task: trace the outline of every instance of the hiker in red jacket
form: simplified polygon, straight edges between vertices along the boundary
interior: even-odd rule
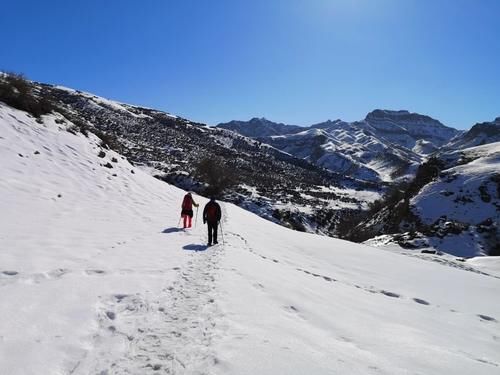
[[[211,198],[204,208],[203,215],[203,224],[207,223],[208,231],[208,246],[212,246],[212,239],[214,244],[218,243],[217,239],[217,235],[218,225],[221,218],[221,210],[220,205],[216,202],[214,198]]]
[[[181,208],[182,208],[181,215],[183,219],[183,227],[186,228],[191,228],[192,224],[193,211],[192,207],[194,206],[196,207],[200,206],[193,200],[191,193],[187,193],[184,197]]]

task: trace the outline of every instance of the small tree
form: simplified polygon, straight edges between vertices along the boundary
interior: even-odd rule
[[[207,157],[203,159],[196,165],[194,173],[195,177],[209,185],[205,190],[205,194],[218,197],[227,189],[232,186],[236,185],[238,180],[234,169],[223,162],[219,159],[214,157],[212,158]]]

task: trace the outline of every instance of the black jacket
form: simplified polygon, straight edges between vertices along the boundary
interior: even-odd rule
[[[213,201],[209,201],[205,206],[203,212],[203,222],[209,221],[210,223],[219,222],[221,218],[221,210],[220,206],[217,202]]]

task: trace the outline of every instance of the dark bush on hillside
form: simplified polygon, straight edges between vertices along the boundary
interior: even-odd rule
[[[95,129],[93,133],[99,137],[101,141],[100,143],[101,147],[103,147],[120,152],[121,152],[122,145],[121,143],[115,135],[111,133],[106,133],[99,130]]]
[[[195,167],[194,174],[196,178],[206,183],[208,186],[205,190],[205,194],[211,196],[220,197],[223,192],[230,187],[236,185],[238,180],[234,169],[227,165],[221,160],[214,158],[203,158]]]
[[[422,187],[431,182],[434,178],[439,177],[440,172],[444,167],[444,163],[439,159],[435,157],[431,157],[428,161],[419,166],[416,175],[414,179],[409,186],[407,194],[409,198],[410,197],[415,196],[420,191]]]
[[[22,74],[11,73],[5,74],[0,73],[0,100],[8,105],[20,110],[25,111],[36,117],[49,113],[54,109],[54,105],[46,93],[43,92],[35,93],[33,86]]]
[[[306,228],[296,213],[287,210],[283,210],[275,209],[272,215],[273,217],[290,228],[297,231],[305,232]]]
[[[87,137],[88,137],[89,131],[88,126],[82,121],[79,120],[72,123],[67,129],[67,131],[71,133],[76,135],[76,134],[80,133]]]

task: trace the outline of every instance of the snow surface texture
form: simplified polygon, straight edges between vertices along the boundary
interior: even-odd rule
[[[98,139],[64,131],[68,124],[57,124],[55,116],[45,116],[42,125],[24,113],[0,105],[0,157],[2,169],[0,184],[0,291],[0,369],[2,374],[321,374],[496,374],[500,369],[500,278],[468,271],[339,240],[291,231],[229,204],[223,204],[223,244],[206,249],[206,232],[198,217],[197,227],[185,232],[177,228],[183,191],[149,177],[113,152],[100,148]],[[202,206],[207,199],[194,197]]]

